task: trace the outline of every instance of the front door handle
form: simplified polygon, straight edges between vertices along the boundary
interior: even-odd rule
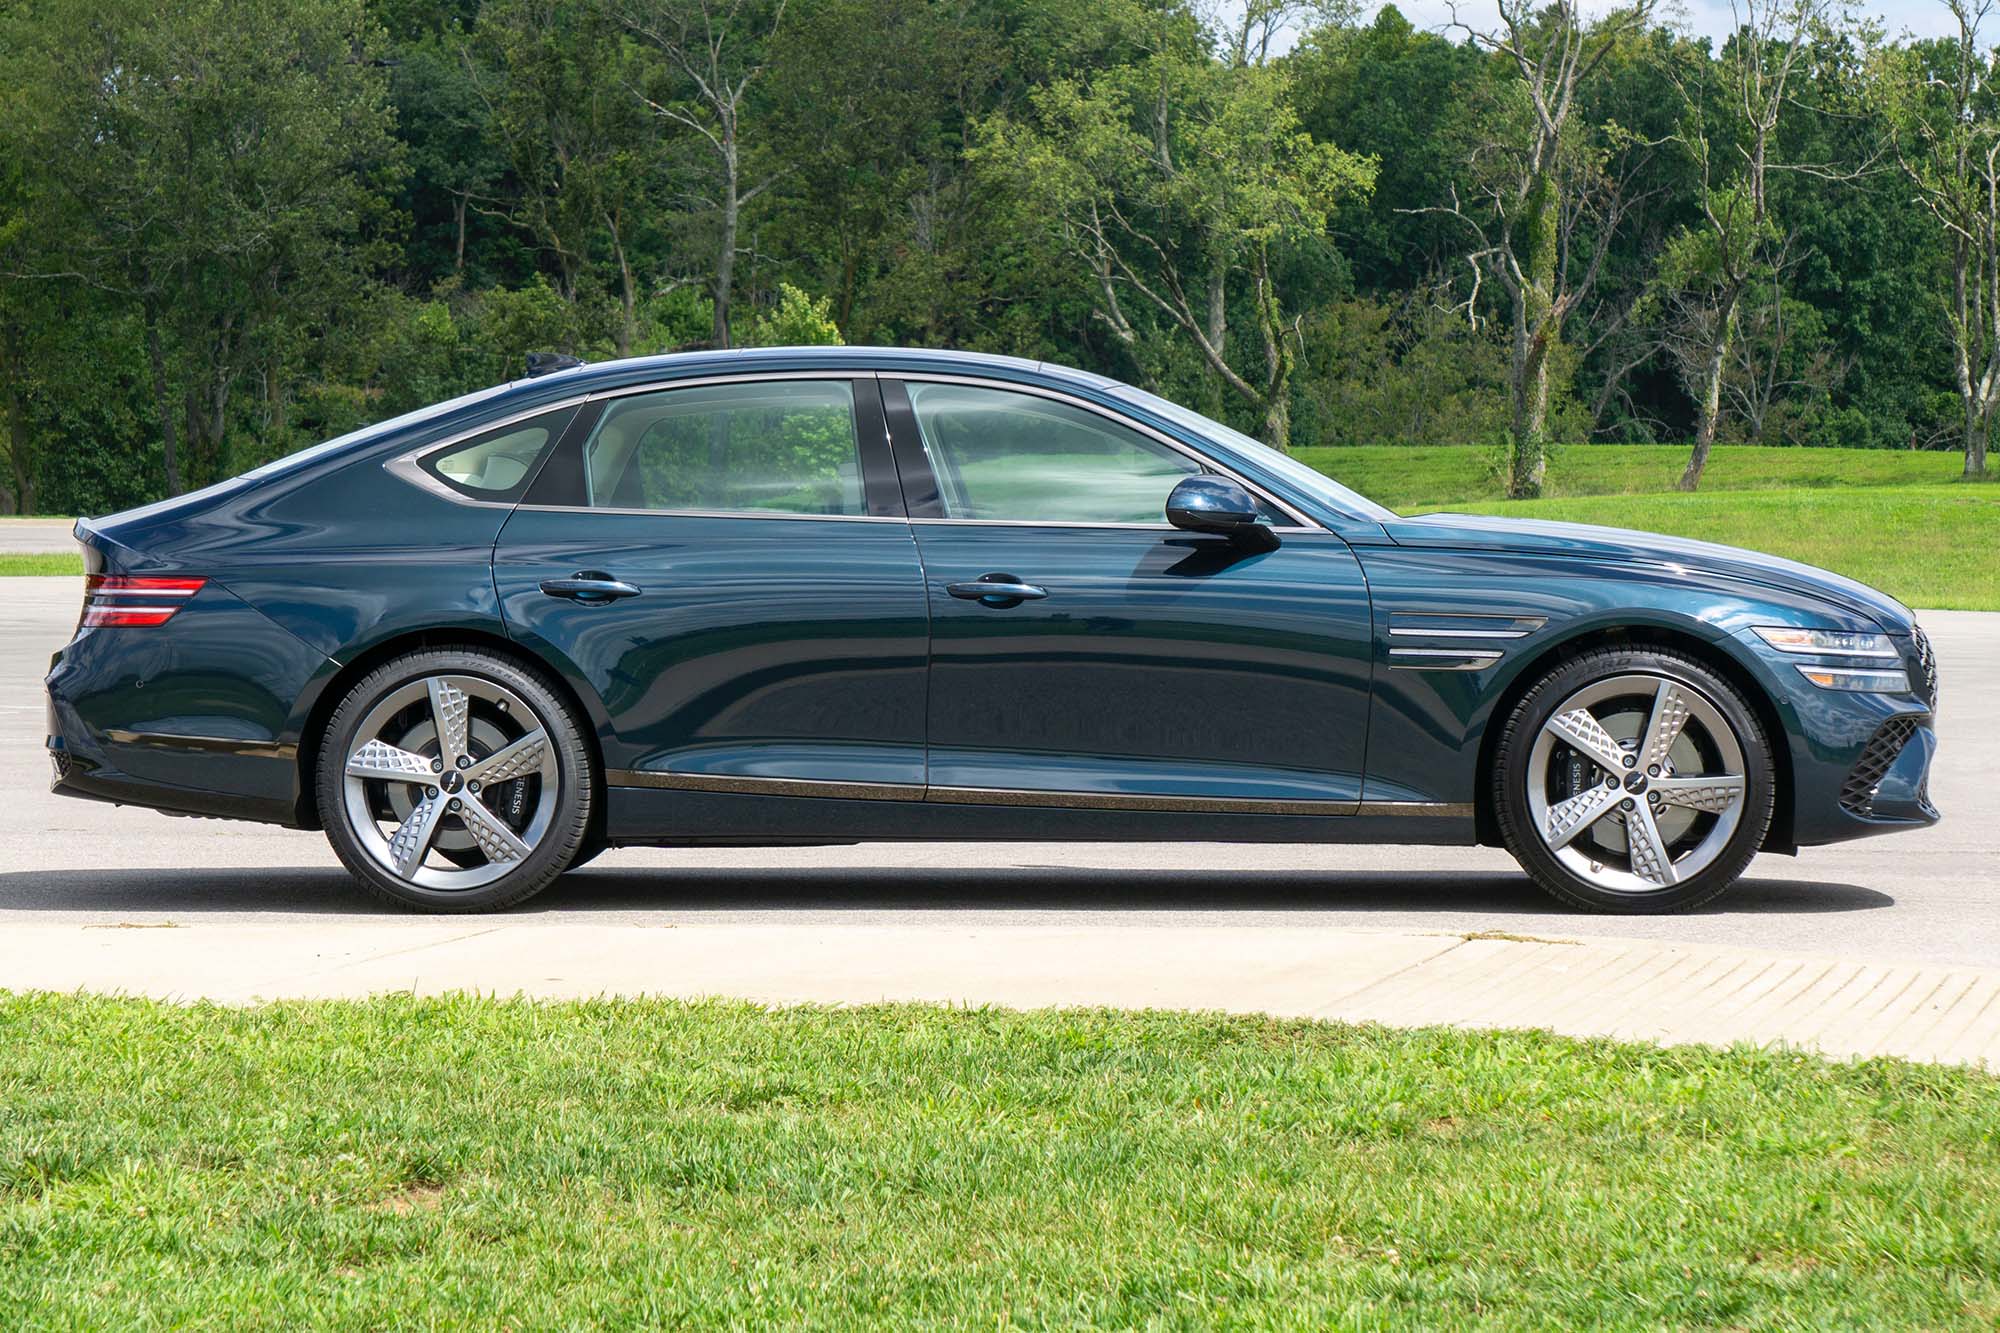
[[[1048,597],[1046,588],[1024,582],[1014,575],[1003,573],[988,573],[976,581],[948,584],[946,590],[954,598],[978,601],[984,605],[999,607],[1014,606],[1025,600],[1036,600]]]
[[[639,587],[598,571],[580,571],[569,578],[542,580],[539,585],[542,593],[587,604],[600,604],[639,595],[641,591]]]

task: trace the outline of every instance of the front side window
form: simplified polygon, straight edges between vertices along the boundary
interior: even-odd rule
[[[607,407],[583,451],[591,506],[623,509],[838,515],[865,515],[851,385],[841,380],[804,380],[700,386],[621,397]]]
[[[948,518],[1061,523],[1163,523],[1166,499],[1180,479],[1204,471],[1198,461],[1093,412],[1057,400],[992,388],[942,383],[909,382],[906,386]]]

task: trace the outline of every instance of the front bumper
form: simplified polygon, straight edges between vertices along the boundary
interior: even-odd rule
[[[1929,796],[1928,777],[1937,746],[1934,710],[1938,691],[1937,663],[1921,630],[1912,636],[1893,636],[1912,685],[1911,693],[1889,694],[1822,689],[1805,679],[1796,668],[1803,665],[1852,665],[1841,661],[1778,652],[1747,632],[1740,638],[1762,670],[1785,727],[1786,736],[1771,738],[1786,747],[1791,775],[1791,826],[1782,840],[1793,846],[1822,845],[1935,824],[1941,815]]]

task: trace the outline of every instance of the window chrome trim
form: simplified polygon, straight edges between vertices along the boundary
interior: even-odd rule
[[[417,447],[384,462],[384,469],[407,483],[452,502],[464,506],[561,513],[602,513],[614,515],[968,525],[1159,531],[1182,531],[1167,523],[1096,523],[1084,521],[911,518],[905,515],[825,515],[782,512],[597,508],[586,506],[539,505],[473,498],[449,486],[421,467],[422,459],[484,434],[548,413],[636,395],[735,383],[823,380],[895,379],[903,383],[945,383],[991,388],[1059,401],[1114,422],[1199,463],[1238,484],[1294,522],[1271,527],[1275,533],[1295,535],[1331,531],[1299,513],[1296,508],[1202,452],[1146,424],[1060,390],[1008,380],[932,373],[917,374],[855,368],[846,370],[747,371],[643,383],[596,390],[536,406]]]
[[[853,369],[841,371],[746,371],[620,386],[592,391],[544,404],[463,430],[445,438],[424,444],[383,462],[382,468],[408,483],[454,503],[474,507],[566,513],[603,513],[657,516],[857,520],[883,522],[906,522],[903,516],[794,514],[771,511],[709,511],[595,508],[588,506],[535,505],[475,498],[448,486],[421,466],[422,460],[482,435],[552,412],[577,409],[592,403],[643,394],[732,383],[880,379],[879,371]]]
[[[877,372],[879,378],[895,379],[904,384],[941,383],[993,389],[1049,399],[1104,418],[1202,464],[1207,471],[1235,482],[1254,496],[1293,521],[1290,525],[1272,525],[1276,532],[1327,531],[1286,502],[1201,451],[1149,425],[1062,390],[987,377],[931,373]],[[999,520],[949,517],[912,519],[912,523],[1102,528],[1172,528],[1168,523],[1152,524],[1043,520]],[[928,457],[928,443],[921,441]],[[914,400],[910,406],[915,417]]]

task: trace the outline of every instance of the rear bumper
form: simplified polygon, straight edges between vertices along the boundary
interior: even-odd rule
[[[63,795],[146,807],[176,813],[298,826],[300,799],[297,739],[286,730],[299,693],[327,660],[225,590],[210,584],[166,624],[155,628],[83,630],[53,658],[47,678],[46,745],[53,767],[51,790]]]

